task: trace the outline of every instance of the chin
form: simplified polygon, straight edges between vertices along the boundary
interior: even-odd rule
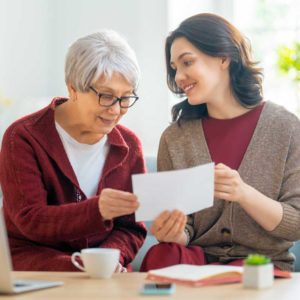
[[[195,99],[194,100],[192,96],[191,98],[188,97],[187,99],[189,104],[193,106],[198,105],[205,103],[204,101],[199,100],[199,98]]]
[[[94,131],[96,132],[94,133],[102,135],[106,135],[110,133],[112,129],[110,130],[106,130],[102,129],[98,130],[100,129]]]
[[[98,128],[98,132],[102,134],[108,134],[116,127],[115,126],[111,127],[102,128],[99,130]]]
[[[111,132],[116,125],[117,124],[111,125],[113,124],[107,125],[106,125],[101,122],[102,123],[95,124],[96,126],[94,128],[95,132],[97,132],[99,134],[107,134]]]

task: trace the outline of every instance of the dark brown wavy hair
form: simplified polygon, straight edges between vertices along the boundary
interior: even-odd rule
[[[165,47],[165,52],[167,72],[167,82],[169,87],[172,92],[181,96],[184,95],[183,91],[178,87],[175,81],[176,71],[170,65],[170,51],[173,41],[180,37],[184,37],[199,50],[207,55],[214,57],[226,57],[230,58],[229,74],[230,74],[230,81],[232,92],[238,102],[245,107],[250,108],[255,106],[262,101],[262,80],[263,76],[262,71],[252,59],[250,42],[235,27],[222,17],[213,14],[205,13],[201,13],[193,16],[185,20],[167,37]],[[190,105],[186,99],[172,107],[172,120],[177,121],[195,119],[201,118],[207,115],[207,109],[206,104],[192,105]]]

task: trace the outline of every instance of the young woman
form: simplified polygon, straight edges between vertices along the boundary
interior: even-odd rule
[[[294,258],[288,250],[300,236],[300,123],[297,117],[287,111],[282,107],[263,100],[262,91],[262,72],[252,60],[249,45],[240,32],[226,20],[213,14],[198,14],[183,21],[178,28],[169,35],[166,41],[167,80],[169,87],[174,93],[186,96],[185,100],[173,107],[173,124],[166,129],[161,138],[158,156],[158,171],[186,168],[213,161],[215,165],[215,199],[213,207],[197,212],[187,217],[179,211],[163,212],[153,223],[152,232],[161,243],[151,249],[145,257],[141,270],[144,271],[179,263],[200,264],[212,263],[241,264],[243,259],[250,253],[259,253],[270,257],[279,269],[292,270]]]
[[[132,193],[131,175],[135,173],[143,173],[145,168],[140,141],[133,132],[118,123],[137,100],[136,91],[139,78],[139,69],[134,52],[123,38],[113,31],[103,30],[79,39],[71,46],[67,54],[65,68],[65,79],[69,94],[69,98],[55,98],[50,105],[39,111],[17,121],[9,127],[4,135],[0,159],[0,180],[4,196],[3,205],[11,250],[14,270],[35,271],[78,271],[71,263],[71,254],[84,248],[93,247],[116,248],[120,249],[119,270],[125,270],[143,243],[146,233],[144,225],[135,222],[134,213],[139,205],[137,197]]]

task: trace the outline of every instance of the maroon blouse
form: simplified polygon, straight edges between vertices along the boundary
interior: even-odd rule
[[[264,102],[248,112],[240,116],[230,119],[216,119],[211,117],[207,117],[202,120],[202,122],[204,133],[211,157],[215,164],[222,163],[233,169],[238,169],[242,160],[253,135],[255,129],[264,105]]]

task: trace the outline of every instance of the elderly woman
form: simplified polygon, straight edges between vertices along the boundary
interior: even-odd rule
[[[17,121],[8,128],[3,139],[0,163],[0,177],[4,198],[3,204],[13,261],[14,270],[63,271],[75,271],[70,258],[71,253],[88,247],[118,248],[121,252],[118,270],[124,270],[132,260],[143,243],[146,233],[144,226],[135,222],[134,213],[139,205],[137,197],[131,193],[131,174],[146,172],[145,168],[140,141],[130,130],[118,124],[121,118],[138,99],[135,92],[138,84],[139,68],[134,53],[125,40],[113,31],[104,30],[77,40],[70,48],[67,54],[65,68],[65,79],[69,94],[69,98],[55,98],[49,106]]]

